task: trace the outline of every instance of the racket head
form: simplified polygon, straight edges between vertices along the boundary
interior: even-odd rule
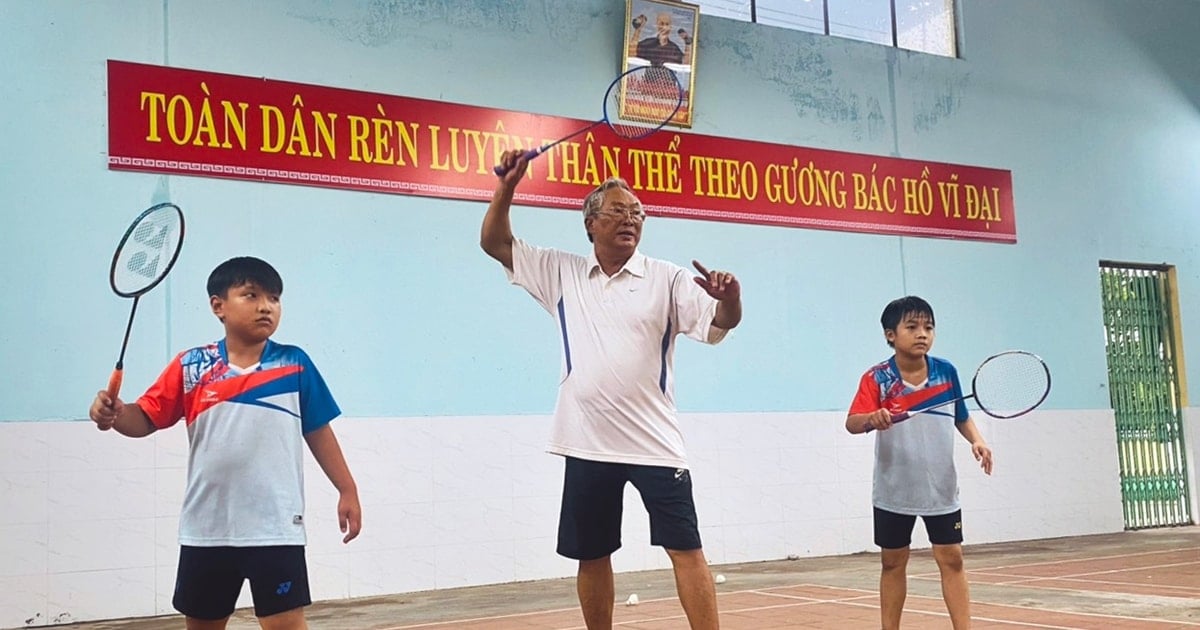
[[[141,296],[155,287],[165,278],[175,263],[181,250],[184,234],[184,219],[180,207],[168,202],[155,205],[145,210],[133,221],[121,239],[114,253],[110,269],[110,284],[113,291],[119,296],[132,298]]]
[[[684,90],[675,72],[665,67],[652,65],[635,67],[621,74],[610,84],[604,98],[604,121],[620,137],[633,140],[643,138],[663,128],[673,119],[683,104]]]
[[[1020,350],[1009,350],[988,357],[978,368],[972,380],[972,390],[977,406],[987,415],[1002,419],[1013,418],[1026,414],[1040,406],[1048,395],[1051,387],[1051,376],[1048,366],[1038,355]]]

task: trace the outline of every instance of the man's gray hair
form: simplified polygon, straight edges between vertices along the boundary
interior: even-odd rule
[[[632,193],[632,191],[627,183],[624,179],[617,177],[611,177],[603,182],[585,198],[582,208],[584,217],[586,218],[595,214],[600,211],[603,201],[604,194],[613,188],[621,188]]]

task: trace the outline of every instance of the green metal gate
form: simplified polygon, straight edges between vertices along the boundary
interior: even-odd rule
[[[1115,413],[1125,525],[1126,529],[1191,524],[1191,518],[1181,411],[1185,397],[1182,386],[1183,372],[1176,342],[1172,272],[1170,267],[1101,261],[1100,266],[1106,347],[1111,401]]]

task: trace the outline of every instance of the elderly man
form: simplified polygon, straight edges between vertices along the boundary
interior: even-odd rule
[[[579,561],[577,592],[588,630],[612,627],[614,589],[611,554],[619,548],[624,485],[631,482],[639,492],[650,517],[651,543],[664,548],[672,562],[681,603],[693,629],[718,629],[715,587],[702,549],[687,462],[674,399],[673,374],[674,338],[680,334],[714,345],[741,321],[740,283],[731,273],[709,270],[693,260],[700,277],[673,263],[646,257],[637,250],[646,217],[638,199],[623,180],[610,178],[589,194],[583,202],[583,224],[594,249],[589,256],[532,246],[513,236],[508,215],[514,192],[529,163],[522,150],[504,153],[501,164],[507,171],[500,179],[481,226],[481,248],[503,265],[511,282],[526,289],[557,321],[563,344],[562,375],[548,452],[565,457],[565,472],[557,553]]]

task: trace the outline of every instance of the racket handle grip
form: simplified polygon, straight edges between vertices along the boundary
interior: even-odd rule
[[[527,151],[522,157],[527,160],[531,160],[539,156],[545,149],[540,147],[538,148]],[[506,168],[502,165],[498,165],[493,168],[493,173],[499,177],[502,177],[512,169]]]
[[[106,388],[106,393],[112,402],[116,401],[120,391],[123,380],[123,368],[117,368],[113,370]]]

